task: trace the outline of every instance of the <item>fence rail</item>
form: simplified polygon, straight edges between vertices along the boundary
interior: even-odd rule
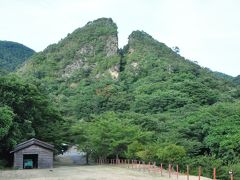
[[[161,163],[157,165],[156,162],[148,162],[136,160],[124,159],[97,159],[96,163],[99,165],[109,165],[118,166],[135,170],[139,170],[139,171],[151,173],[158,174],[163,177],[163,170],[166,176],[170,178],[174,178],[178,179],[180,175],[186,177],[186,180],[190,180],[190,169],[189,165],[186,165],[185,170],[184,168],[180,169],[178,164],[174,165],[175,164],[165,164]],[[206,172],[203,167],[199,166],[197,170],[197,174],[198,180],[200,180],[204,178],[204,172]],[[220,178],[222,177],[218,177],[216,167],[211,170],[207,172],[212,172],[212,177],[210,177],[214,180],[224,180]],[[240,177],[235,176],[235,174],[230,170],[227,175],[229,180],[240,180]],[[226,180],[226,178],[223,179]]]

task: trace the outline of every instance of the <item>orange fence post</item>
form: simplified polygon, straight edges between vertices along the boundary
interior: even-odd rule
[[[148,166],[148,171],[150,174],[150,166],[151,166],[149,161]]]
[[[189,166],[187,164],[187,180],[189,180]]]
[[[154,172],[156,175],[156,162],[153,163],[154,167]]]
[[[201,178],[201,166],[199,166],[198,173],[198,180],[202,179]]]
[[[162,164],[161,162],[160,169],[160,173],[162,177]]]
[[[214,168],[213,171],[213,180],[216,180],[216,168]]]
[[[171,165],[169,164],[168,168],[169,178],[171,177]]]
[[[231,170],[229,171],[230,177],[230,179],[233,180],[234,179],[233,175],[233,171]]]
[[[179,168],[177,164],[176,166],[176,172],[177,170],[176,174],[177,172],[176,176],[177,174],[177,180],[178,178],[179,172]]]

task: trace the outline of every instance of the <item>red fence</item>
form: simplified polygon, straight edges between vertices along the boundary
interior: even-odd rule
[[[169,178],[174,177],[178,179],[179,176],[185,176],[187,180],[191,180],[189,179],[190,173],[189,175],[190,167],[187,165],[184,170],[184,167],[181,172],[180,174],[180,170],[178,165],[167,164],[169,165],[167,167],[165,163],[165,170],[163,165],[161,162],[157,167],[156,162],[148,162],[136,160],[122,159],[98,159],[96,163],[99,165],[101,165],[105,164],[118,166],[125,167],[131,169],[139,170],[139,171],[151,173],[158,174],[161,176],[163,176],[163,170],[165,174],[166,177],[166,174]],[[203,169],[202,167],[198,167],[197,172],[198,170],[198,180],[202,180],[201,179],[203,176]],[[218,180],[217,177],[217,170],[218,169],[214,168],[212,170],[212,179],[214,180]],[[231,169],[229,172],[229,178],[230,180],[234,180],[234,175]]]

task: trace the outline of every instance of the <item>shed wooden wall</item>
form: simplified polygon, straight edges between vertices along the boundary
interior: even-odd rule
[[[23,169],[23,155],[26,154],[38,154],[38,168],[52,168],[53,164],[53,151],[50,150],[37,145],[33,145],[18,151],[14,153],[14,167],[16,168]]]

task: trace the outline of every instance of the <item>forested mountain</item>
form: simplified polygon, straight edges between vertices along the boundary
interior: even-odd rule
[[[219,72],[215,71],[214,74],[218,77],[222,78],[229,81],[233,81],[234,77],[226,74],[224,73]]]
[[[27,59],[34,54],[34,51],[31,49],[21,44],[15,42],[7,41],[0,41],[0,74],[6,73],[12,71],[13,71]]]
[[[238,85],[240,84],[240,75],[239,75],[235,77],[229,75],[219,72],[214,72],[214,73],[216,76],[217,77],[224,79],[228,81],[232,81],[234,83]]]
[[[240,75],[239,75],[233,79],[233,82],[239,85],[240,85]]]
[[[65,141],[69,143],[76,143],[93,158],[105,158],[114,157],[131,158],[169,163],[177,162],[181,165],[190,164],[194,167],[201,165],[210,169],[215,166],[221,169],[221,175],[224,179],[226,170],[230,167],[240,171],[239,131],[240,127],[240,87],[231,81],[218,76],[209,70],[201,67],[193,62],[184,58],[164,44],[159,42],[143,31],[133,31],[129,37],[128,44],[122,49],[118,49],[117,25],[110,19],[102,18],[89,23],[85,26],[76,30],[58,43],[48,46],[44,51],[35,54],[16,72],[19,76],[35,85],[45,93],[59,110],[63,118],[68,124],[64,132]],[[212,172],[205,172],[209,177]]]
[[[237,87],[229,82],[217,77],[209,69],[204,69],[192,62],[183,58],[166,45],[155,40],[145,32],[139,31],[135,31],[130,35],[128,44],[122,49],[118,50],[117,31],[117,26],[112,20],[103,18],[89,23],[84,27],[78,29],[57,44],[50,45],[42,52],[35,54],[17,73],[26,77],[32,76],[40,80],[43,84],[47,84],[47,91],[64,112],[65,117],[74,119],[88,118],[91,114],[100,113],[107,111],[130,111],[144,113],[161,113],[193,104],[201,106],[214,104],[218,102],[235,101],[234,93]]]

